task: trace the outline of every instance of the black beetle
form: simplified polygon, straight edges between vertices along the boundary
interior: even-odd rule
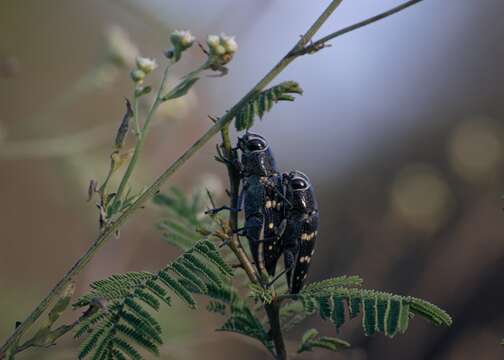
[[[312,184],[306,175],[297,170],[293,170],[282,176],[282,181],[286,199],[289,205],[285,210],[285,228],[280,240],[282,244],[284,253],[284,260],[288,285],[290,293],[295,294],[299,292],[302,288],[308,272],[310,263],[314,252],[315,243],[318,236],[319,216],[318,206]]]
[[[248,133],[238,139],[238,147],[241,151],[240,165],[243,182],[243,186],[239,204],[243,201],[245,217],[245,223],[242,233],[247,237],[255,264],[261,274],[265,270],[271,277],[275,274],[277,262],[281,255],[283,249],[280,239],[283,216],[283,212],[282,178],[277,169],[270,146],[266,139],[258,134]]]

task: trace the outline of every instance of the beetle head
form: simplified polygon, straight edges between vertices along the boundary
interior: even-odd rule
[[[286,197],[289,202],[291,207],[291,212],[310,213],[314,210],[317,210],[317,204],[312,185],[308,177],[303,173],[297,170],[292,170],[288,173],[283,174],[283,182],[286,193]]]
[[[277,171],[275,161],[268,142],[265,138],[260,135],[252,133],[246,133],[245,135],[239,138],[237,147],[241,150],[241,162],[246,175],[269,176],[278,172]]]

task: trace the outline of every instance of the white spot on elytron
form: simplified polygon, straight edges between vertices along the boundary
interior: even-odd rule
[[[274,200],[272,201],[271,202],[271,206],[272,208],[276,207],[276,201]]]
[[[304,279],[306,279],[307,278],[307,274],[305,274],[303,278]]]
[[[315,250],[314,248],[311,252],[311,256],[313,256],[315,252]]]
[[[270,208],[272,207],[272,203],[269,199],[268,201],[266,201],[265,207],[269,209]]]
[[[296,279],[299,280],[300,280],[300,276],[297,276]]]
[[[277,210],[280,210],[281,208],[281,202],[278,202],[276,206]]]
[[[310,263],[311,259],[309,256],[306,256],[306,262],[309,263]]]
[[[269,223],[268,227],[270,228],[268,229],[273,229],[274,227],[274,223]]]
[[[313,239],[315,237],[315,233],[309,233],[311,234],[306,233],[302,233],[304,234],[301,234],[301,240],[309,241]]]
[[[270,250],[274,249],[273,248],[273,246],[271,245],[267,248]]]
[[[304,257],[301,257],[300,260],[301,263],[304,263],[305,259]]]

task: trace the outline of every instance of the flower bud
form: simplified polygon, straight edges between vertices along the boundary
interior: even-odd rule
[[[175,30],[170,34],[170,39],[173,45],[173,49],[165,52],[168,58],[174,59],[176,62],[180,59],[182,52],[186,50],[192,46],[196,38],[187,30]]]
[[[228,53],[235,53],[238,49],[238,45],[234,37],[227,36],[224,34],[222,34],[221,37],[221,42],[224,47]]]
[[[224,72],[225,68],[224,67],[233,57],[234,53],[238,50],[238,45],[234,37],[221,34],[220,36],[214,35],[209,35],[207,38],[207,42],[209,49],[209,61],[210,63],[209,68],[213,70]]]
[[[190,48],[193,44],[195,40],[195,37],[188,31],[183,31],[179,32],[181,33],[180,43],[184,48],[184,50]]]
[[[180,51],[184,51],[192,46],[195,40],[195,37],[187,30],[175,30],[170,36],[171,41],[172,43],[175,47],[179,47]]]
[[[135,83],[140,84],[142,83],[146,75],[145,72],[139,69],[136,69],[131,71],[130,75],[132,79]]]
[[[136,62],[137,68],[144,72],[145,74],[149,74],[151,72],[157,67],[156,61],[153,59],[142,57],[140,56],[136,58]]]
[[[150,93],[152,89],[150,86],[137,86],[135,90],[135,95],[136,97],[140,97],[142,96]]]
[[[220,41],[220,40],[219,36],[215,35],[208,35],[207,39],[207,43],[208,45],[211,49],[214,48],[219,45]]]
[[[215,54],[219,55],[223,55],[226,54],[226,50],[224,46],[220,45],[217,45],[214,49]]]

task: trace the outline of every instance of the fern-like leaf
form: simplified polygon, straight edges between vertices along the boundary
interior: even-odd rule
[[[172,277],[167,273],[167,272],[163,271],[159,273],[159,279],[169,288],[181,299],[188,305],[192,308],[195,308],[195,301],[191,295],[190,291],[187,290],[179,281]]]
[[[302,94],[303,92],[299,84],[293,81],[286,81],[261,92],[246,104],[239,110],[235,118],[235,126],[238,131],[249,129],[253,124],[256,117],[262,118],[266,112],[270,111],[274,104],[280,101],[294,101],[295,97],[291,94]]]
[[[261,342],[268,350],[273,351],[274,346],[266,331],[259,320],[255,317],[250,309],[245,306],[240,307],[233,307],[231,315],[221,328],[216,331],[220,331],[235,332],[255,339]]]
[[[328,337],[322,336],[323,337],[318,337],[319,332],[315,329],[310,329],[305,332],[302,338],[297,352],[300,353],[313,350],[313,348],[322,348],[333,351],[338,351],[350,347],[349,343],[343,340],[336,338],[332,337]]]
[[[370,336],[378,332],[383,333],[389,337],[393,337],[398,333],[404,333],[407,329],[410,318],[415,314],[422,316],[436,325],[450,326],[452,322],[451,317],[444,311],[438,307],[424,300],[365,289],[340,287],[325,289],[319,286],[319,293],[312,288],[300,293],[298,297],[306,314],[314,313],[317,308],[321,318],[330,321],[339,329],[347,319],[347,313],[346,308],[348,308],[348,319],[352,319],[362,312],[362,325],[365,335]]]
[[[307,294],[312,294],[326,292],[330,293],[332,289],[340,287],[357,287],[362,285],[363,281],[359,276],[348,276],[345,275],[337,277],[331,278],[316,282],[311,283],[305,286],[301,292],[302,295]]]
[[[259,285],[254,284],[250,284],[249,287],[251,291],[251,296],[256,299],[259,300],[263,303],[264,303],[268,304],[272,302],[274,294],[271,288],[265,288]]]
[[[161,302],[171,305],[169,294],[175,296],[192,308],[197,305],[192,293],[203,294],[227,300],[232,304],[239,296],[227,288],[230,272],[214,245],[208,240],[200,240],[175,260],[157,273],[141,272],[131,272],[119,275],[113,275],[106,279],[97,281],[91,284],[91,292],[78,299],[74,307],[91,306],[97,301],[108,303],[102,308],[96,307],[97,311],[82,320],[75,334],[76,338],[87,335],[79,355],[80,360],[90,355],[92,360],[104,360],[129,358],[139,360],[143,358],[135,347],[139,347],[154,354],[159,354],[158,346],[162,344],[161,326],[146,308],[157,311]],[[246,324],[250,327],[251,323]]]
[[[155,203],[167,211],[167,217],[159,223],[158,227],[163,233],[163,239],[182,250],[185,251],[192,247],[201,237],[200,230],[203,229],[207,232],[211,232],[214,225],[208,216],[202,216],[204,209],[201,200],[201,196],[198,192],[190,198],[176,188],[171,188],[167,194],[158,194],[154,199]]]
[[[207,306],[207,310],[210,312],[216,313],[221,315],[225,315],[226,313],[226,305],[220,302],[216,301],[210,301],[208,305]]]

